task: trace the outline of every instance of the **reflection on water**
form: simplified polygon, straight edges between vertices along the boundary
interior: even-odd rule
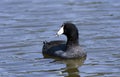
[[[80,72],[79,68],[83,65],[85,60],[86,60],[86,57],[84,57],[80,59],[66,59],[54,58],[54,61],[53,62],[65,64],[65,66],[66,67],[62,68],[61,75],[64,75],[66,77],[82,77],[80,76]],[[51,57],[47,57],[45,58],[49,58]]]
[[[11,0],[1,0],[0,3],[0,77],[55,77],[90,77],[119,77],[120,75],[120,0],[65,0]],[[82,60],[62,60],[51,58],[44,58],[41,51],[42,51],[42,45],[43,47],[42,41],[61,40],[67,39],[63,36],[59,37],[55,37],[54,35],[57,31],[61,24],[66,21],[71,21],[76,24],[79,30],[80,38],[80,44],[87,52],[87,58],[84,63],[84,59]]]
[[[62,62],[66,64],[66,68],[62,71],[63,74],[66,73],[68,74],[64,77],[81,77],[80,74],[79,66],[80,68],[83,64],[86,58],[80,58],[82,59],[78,59],[68,60],[62,60]]]
[[[44,54],[44,59],[50,58],[54,59],[53,63],[60,63],[65,64],[65,67],[61,70],[63,71],[59,70],[59,71],[63,72],[60,74],[63,75],[66,77],[81,77],[80,74],[79,67],[81,67],[84,63],[84,62],[86,59],[86,57],[81,58],[77,59],[63,59],[51,56],[47,55]]]

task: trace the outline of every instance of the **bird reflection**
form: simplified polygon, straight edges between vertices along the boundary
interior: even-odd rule
[[[84,58],[79,59],[65,60],[61,61],[66,64],[66,69],[65,67],[64,71],[61,72],[63,73],[67,73],[68,75],[64,77],[80,77],[80,74],[79,67],[82,66],[86,58],[85,56]]]
[[[84,58],[76,59],[65,59],[53,58],[55,59],[54,62],[61,62],[65,64],[67,66],[61,70],[63,71],[61,71],[64,77],[80,77],[80,72],[79,67],[81,67],[84,63],[84,62],[86,59],[86,57],[82,57]],[[50,58],[52,57],[48,56],[44,55],[44,58]]]

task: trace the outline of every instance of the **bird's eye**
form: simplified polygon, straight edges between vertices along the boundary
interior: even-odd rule
[[[66,24],[64,22],[61,27],[62,27]]]

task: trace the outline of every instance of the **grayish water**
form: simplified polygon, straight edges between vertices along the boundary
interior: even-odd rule
[[[120,0],[1,0],[0,3],[0,77],[120,77]],[[87,51],[87,58],[84,62],[84,59],[76,60],[63,60],[51,58],[44,58],[42,54],[42,45],[43,45],[41,41],[46,40],[55,40],[59,39],[66,40],[66,37],[63,36],[57,37],[54,35],[57,31],[61,25],[61,24],[66,21],[70,21],[76,24],[79,30],[80,36],[80,43],[83,48]]]

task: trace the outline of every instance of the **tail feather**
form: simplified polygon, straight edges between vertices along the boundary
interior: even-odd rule
[[[46,39],[45,41],[43,41],[44,46],[47,42]]]

